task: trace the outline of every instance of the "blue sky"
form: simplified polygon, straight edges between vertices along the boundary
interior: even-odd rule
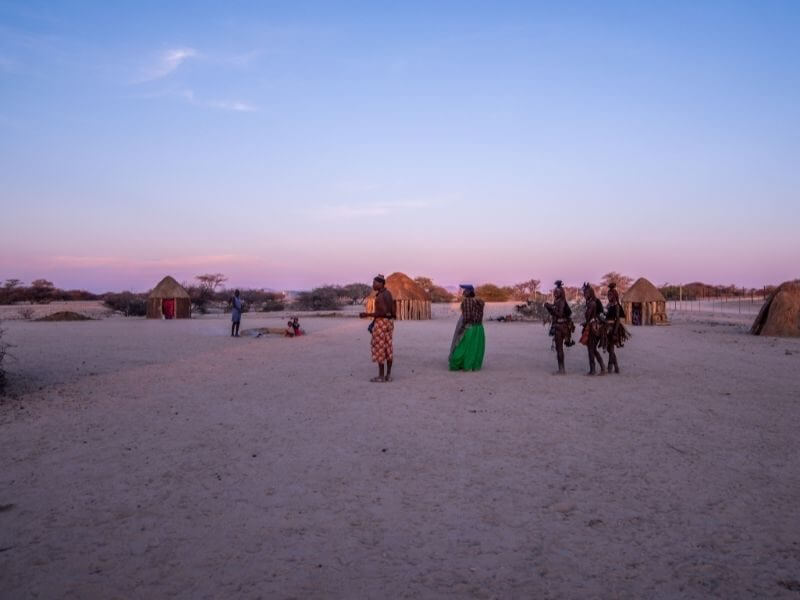
[[[211,3],[0,2],[0,278],[50,278],[63,287],[146,289],[167,272],[184,281],[201,272],[223,271],[234,285],[296,289],[322,283],[370,279],[373,273],[400,270],[449,284],[464,281],[509,283],[530,278],[594,281],[611,269],[663,283],[699,280],[757,286],[799,276],[797,221],[800,143],[800,4],[793,2],[578,2],[557,8],[550,3]]]

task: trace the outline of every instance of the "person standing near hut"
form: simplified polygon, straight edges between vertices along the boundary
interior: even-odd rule
[[[242,301],[240,298],[240,293],[238,289],[236,289],[233,296],[230,301],[231,307],[232,307],[231,314],[232,323],[231,332],[231,337],[239,337],[239,330],[243,306]]]
[[[392,382],[391,373],[393,362],[393,334],[395,314],[394,300],[390,292],[385,286],[385,278],[379,274],[373,279],[373,289],[376,293],[373,312],[369,313],[360,313],[360,318],[372,317],[373,321],[368,328],[371,333],[371,351],[372,361],[378,363],[378,376],[371,379],[370,382]]]
[[[545,308],[551,316],[552,320],[551,333],[554,337],[554,341],[557,357],[558,369],[557,374],[561,375],[565,374],[565,363],[564,346],[566,342],[567,347],[574,345],[571,336],[574,326],[571,317],[572,312],[566,300],[565,292],[563,288],[563,281],[557,280],[554,285],[553,293],[554,299],[554,303],[545,303]]]
[[[461,316],[458,322],[451,346],[449,357],[449,370],[454,371],[460,370],[469,371],[477,371],[481,369],[485,351],[485,334],[482,322],[485,302],[481,299],[475,297],[474,285],[463,284],[459,286],[464,290],[464,297],[461,303]]]
[[[624,342],[630,337],[621,320],[626,316],[620,303],[620,299],[615,282],[611,282],[607,293],[608,303],[606,311],[607,321],[606,325],[605,348],[609,355],[608,362],[608,371],[611,372],[613,366],[613,372],[617,374],[620,372],[617,358],[615,348],[624,346]]]
[[[590,369],[587,375],[595,375],[596,371],[595,362],[599,363],[600,369],[600,375],[606,375],[606,370],[604,362],[598,350],[598,346],[603,338],[604,330],[602,302],[597,298],[593,289],[589,283],[584,283],[582,288],[584,297],[586,301],[585,318],[581,339],[581,343],[587,345],[589,358],[589,363]]]

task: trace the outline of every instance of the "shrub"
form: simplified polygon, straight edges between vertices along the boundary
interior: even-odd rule
[[[286,307],[285,296],[280,293],[271,293],[264,300],[261,306],[261,312],[283,311]]]
[[[28,292],[32,301],[38,303],[45,304],[52,301],[55,290],[54,284],[46,279],[37,279],[32,282]]]
[[[550,321],[550,316],[544,306],[544,302],[534,301],[528,301],[524,304],[516,305],[516,312],[518,313],[523,317],[537,320]]]
[[[208,311],[208,305],[213,300],[214,292],[209,287],[202,285],[183,285],[190,297],[193,307],[202,314],[206,314]]]
[[[22,300],[24,295],[24,288],[21,286],[22,282],[18,279],[6,279],[0,290],[0,304],[14,304],[14,303]]]
[[[135,294],[131,292],[123,292],[121,293],[111,293],[104,296],[104,304],[115,311],[123,313],[126,316],[145,316],[147,311],[146,300],[143,296]]]
[[[29,320],[33,317],[34,313],[34,309],[29,306],[18,309],[18,313],[24,320]]]
[[[453,295],[443,287],[437,285],[428,277],[421,276],[414,279],[414,280],[425,292],[428,296],[431,302],[436,303],[447,303],[451,302],[455,299]]]
[[[301,292],[298,296],[295,302],[295,306],[301,310],[337,310],[341,309],[340,300],[342,293],[341,289],[335,286],[323,286],[314,289],[309,292]]]
[[[436,303],[449,303],[454,301],[454,295],[452,294],[445,288],[440,286],[435,285],[429,289],[429,295],[431,302]]]
[[[372,286],[364,283],[352,283],[342,287],[340,293],[350,299],[353,304],[362,304],[372,291]]]
[[[488,302],[501,302],[508,301],[513,291],[508,288],[502,287],[502,288],[494,284],[489,283],[477,286],[476,293],[477,296]]]

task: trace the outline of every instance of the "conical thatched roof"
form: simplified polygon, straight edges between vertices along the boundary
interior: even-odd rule
[[[190,297],[187,291],[171,276],[165,276],[149,294],[148,298],[184,298],[189,299]]]
[[[641,277],[626,291],[622,298],[622,302],[631,302],[635,303],[652,302],[666,302],[663,295],[650,281],[643,277]]]
[[[386,278],[386,286],[392,295],[394,300],[409,300],[430,301],[424,289],[415,282],[408,276],[402,273],[398,272],[390,275]],[[374,296],[374,291],[370,296]]]
[[[800,337],[800,280],[783,282],[766,300],[754,322],[750,332],[756,335]]]

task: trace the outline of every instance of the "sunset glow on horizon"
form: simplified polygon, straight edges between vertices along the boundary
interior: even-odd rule
[[[42,2],[0,2],[0,280],[47,278],[64,289],[147,291],[168,273],[185,282],[206,271],[226,273],[228,286],[303,290],[319,284],[369,281],[374,274],[401,271],[449,286],[463,282],[509,284],[532,278],[578,284],[613,270],[660,284],[698,282],[758,287],[800,277],[800,238],[797,234],[800,140],[800,6],[792,2],[643,5],[627,3],[478,7],[450,4],[347,8],[321,3],[312,9],[241,2],[234,6],[82,3],[79,8]]]

